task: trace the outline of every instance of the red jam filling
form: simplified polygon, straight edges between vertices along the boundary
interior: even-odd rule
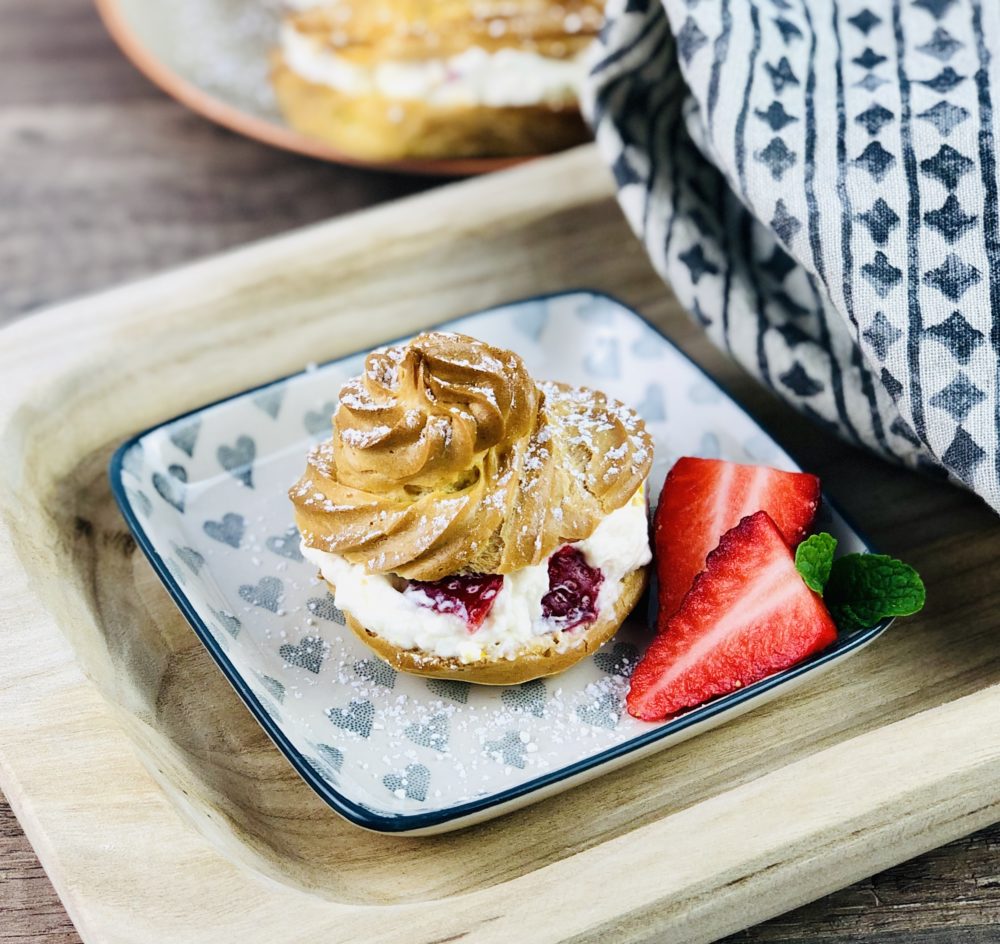
[[[559,630],[568,630],[582,624],[592,622],[597,616],[597,597],[604,578],[601,570],[588,566],[582,553],[574,547],[566,545],[554,553],[549,559],[548,566],[550,591],[542,598],[543,616],[558,625]]]
[[[588,565],[580,551],[567,544],[551,555],[548,562],[549,590],[542,599],[543,617],[560,630],[568,630],[593,621],[597,616],[597,597],[604,579],[601,571]],[[409,581],[404,594],[413,595],[416,602],[437,612],[457,616],[464,620],[470,633],[477,631],[488,616],[503,585],[503,575],[468,574],[450,576],[437,581]]]
[[[439,612],[458,616],[465,621],[470,633],[479,629],[487,617],[503,584],[503,575],[491,575],[471,574],[450,576],[434,582],[411,581],[405,592],[417,591],[425,596],[417,598],[417,602]]]

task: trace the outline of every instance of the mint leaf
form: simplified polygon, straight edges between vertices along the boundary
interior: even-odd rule
[[[795,566],[805,582],[816,593],[822,594],[830,576],[834,553],[838,542],[831,534],[825,532],[812,535],[800,544],[795,553]]]
[[[872,627],[885,617],[910,615],[919,611],[924,606],[926,594],[922,580],[912,567],[887,555],[873,554],[848,554],[834,561],[825,590],[825,602],[840,630],[854,630]]]

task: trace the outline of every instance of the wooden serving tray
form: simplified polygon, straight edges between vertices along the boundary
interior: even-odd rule
[[[293,234],[24,320],[0,334],[0,526],[0,782],[83,937],[89,942],[376,942],[709,941],[1000,819],[1000,669],[996,567],[1000,530],[992,513],[969,495],[889,467],[831,440],[766,395],[707,345],[651,270],[617,210],[606,173],[589,147]],[[912,561],[926,577],[930,605],[921,617],[902,622],[871,648],[794,695],[691,741],[495,822],[427,840],[366,833],[338,818],[301,782],[231,691],[129,537],[111,498],[105,467],[113,447],[139,428],[322,359],[502,301],[581,285],[611,292],[653,318],[763,419],[881,546]]]

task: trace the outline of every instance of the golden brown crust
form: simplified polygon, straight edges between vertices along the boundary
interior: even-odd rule
[[[645,479],[652,461],[653,443],[638,413],[598,391],[533,381],[518,356],[462,335],[434,332],[368,356],[363,374],[343,387],[334,421],[335,436],[310,453],[305,473],[290,491],[299,530],[307,547],[338,554],[371,573],[389,573],[416,580],[435,580],[458,573],[508,574],[540,562],[561,545],[587,539],[606,516],[629,502]]]
[[[551,58],[573,58],[596,36],[603,19],[603,0],[476,0],[475,4],[465,0],[331,0],[310,9],[290,14],[286,22],[298,32],[314,37],[347,61],[366,66],[377,62],[448,58],[474,46],[492,52],[507,48],[535,52]]]
[[[585,142],[590,134],[576,107],[555,108],[546,106],[514,107],[463,106],[439,107],[417,100],[399,101],[376,95],[347,96],[332,88],[307,81],[289,69],[279,54],[274,61],[272,80],[283,115],[290,126],[303,134],[322,140],[347,155],[363,160],[390,161],[410,158],[425,159],[525,156],[554,152]]]
[[[613,637],[639,600],[646,586],[647,568],[642,567],[622,577],[620,594],[610,613],[602,614],[589,628],[576,630],[580,635],[578,644],[559,652],[555,644],[536,652],[527,652],[515,659],[485,660],[464,664],[452,659],[444,659],[401,648],[363,627],[350,614],[345,613],[346,622],[361,640],[398,671],[435,678],[458,680],[487,685],[510,686],[563,672],[596,650]]]

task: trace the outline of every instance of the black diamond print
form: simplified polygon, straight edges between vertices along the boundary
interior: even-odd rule
[[[981,281],[981,274],[977,268],[964,262],[956,254],[950,253],[939,268],[926,272],[923,278],[924,283],[937,289],[952,301],[958,301],[969,288]]]
[[[933,15],[936,20],[940,21],[955,1],[956,0],[914,0],[913,6],[923,8]]]
[[[884,149],[879,141],[872,141],[853,162],[857,166],[861,167],[868,171],[876,181],[881,181],[895,161],[895,157]]]
[[[778,332],[789,346],[794,348],[804,343],[807,343],[815,341],[804,330],[794,323],[788,322],[776,327]]]
[[[623,150],[613,164],[612,169],[615,180],[618,187],[622,188],[629,184],[640,182],[640,177],[628,161]]]
[[[926,80],[917,80],[918,82],[939,93],[944,94],[952,90],[959,84],[964,81],[966,77],[960,75],[950,66],[946,66],[940,73],[932,79]]]
[[[782,57],[777,66],[775,66],[769,63],[765,63],[765,68],[771,80],[775,93],[780,94],[783,89],[788,85],[800,85],[799,81],[792,71],[789,61],[786,57]]]
[[[692,305],[692,311],[699,324],[705,327],[712,325],[712,320],[704,313],[697,298],[696,298]]]
[[[887,256],[881,251],[876,251],[873,261],[861,266],[861,271],[872,285],[880,298],[886,297],[892,289],[902,281],[902,271],[891,264]]]
[[[947,62],[958,49],[962,48],[964,44],[954,38],[942,27],[937,27],[930,40],[926,43],[917,47],[918,50],[936,58],[943,62]]]
[[[962,209],[956,196],[952,193],[947,198],[944,203],[939,209],[926,212],[923,218],[926,224],[939,231],[948,244],[953,244],[965,232],[976,224],[978,216],[966,214]]]
[[[967,483],[970,479],[976,468],[986,454],[963,428],[959,426],[951,443],[942,458],[945,464]]]
[[[862,54],[852,59],[852,62],[868,70],[870,70],[887,61],[887,57],[877,53],[867,46]]]
[[[888,80],[880,77],[873,73],[868,73],[859,81],[855,83],[855,87],[859,87],[869,92],[873,92],[883,85],[888,84]]]
[[[812,313],[806,308],[791,298],[791,297],[786,291],[777,291],[771,297],[771,301],[781,307],[785,314],[791,317],[801,317]]]
[[[796,163],[796,153],[788,149],[781,137],[774,137],[764,149],[754,152],[755,160],[766,165],[775,180],[781,180],[786,171]]]
[[[894,325],[889,322],[882,311],[878,311],[870,326],[863,331],[863,336],[871,345],[878,359],[884,362],[890,349],[902,335],[901,331]]]
[[[949,145],[944,144],[935,155],[920,162],[920,168],[925,174],[938,180],[950,190],[954,190],[962,176],[972,169],[974,162]]]
[[[920,446],[920,441],[909,425],[900,417],[896,417],[893,421],[890,427],[890,432],[908,441],[911,445]]]
[[[971,409],[986,399],[986,395],[961,372],[945,387],[932,396],[929,401],[932,406],[945,410],[958,422],[964,421]]]
[[[880,378],[883,385],[894,401],[898,400],[903,391],[903,386],[884,366],[881,371]]]
[[[708,42],[708,38],[700,29],[692,17],[688,16],[676,38],[679,52],[685,63],[689,63],[693,56]]]
[[[823,384],[809,375],[801,363],[795,362],[792,368],[779,377],[782,383],[797,395],[805,397],[812,396],[824,390]]]
[[[870,136],[876,135],[886,124],[894,119],[893,113],[880,105],[876,104],[870,107],[855,117],[854,121],[866,129]]]
[[[886,244],[890,232],[899,225],[900,218],[880,196],[868,211],[858,215],[858,219],[866,225],[874,242],[880,245]]]
[[[967,119],[970,113],[964,107],[956,106],[946,101],[940,101],[933,107],[921,113],[917,117],[928,121],[933,124],[944,137],[948,137],[953,129]]]
[[[943,344],[951,353],[959,363],[964,365],[968,364],[973,352],[984,341],[985,335],[975,328],[963,317],[959,311],[954,310],[945,321],[924,330],[926,334]]]
[[[772,277],[776,282],[783,282],[789,273],[796,268],[796,264],[789,254],[776,245],[768,260],[760,265],[760,269],[765,273]]]
[[[755,109],[755,115],[770,126],[771,130],[775,132],[779,132],[790,123],[797,122],[798,118],[787,113],[780,101],[774,100],[766,111],[759,109]]]
[[[770,225],[773,230],[787,247],[791,241],[801,228],[802,224],[799,220],[789,213],[783,199],[778,199],[775,205],[775,210]]]
[[[866,36],[875,26],[879,25],[882,21],[879,17],[866,8],[857,14],[849,18],[848,21]]]
[[[802,38],[802,32],[795,24],[782,17],[778,17],[774,21],[780,32],[784,43],[787,47],[791,40]]]
[[[682,253],[677,257],[688,267],[692,282],[696,285],[704,274],[718,274],[719,270],[717,266],[706,258],[701,244],[699,243]]]

